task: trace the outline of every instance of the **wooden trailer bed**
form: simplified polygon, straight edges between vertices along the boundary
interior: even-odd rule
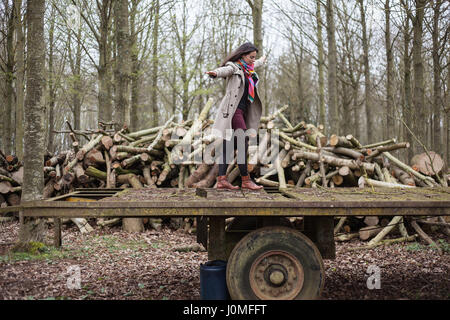
[[[227,260],[227,286],[232,299],[313,299],[319,297],[323,289],[325,274],[322,259],[333,259],[336,254],[333,229],[335,216],[435,216],[450,215],[450,188],[383,188],[289,189],[281,192],[268,188],[258,191],[203,189],[81,189],[63,196],[39,201],[27,202],[13,208],[5,208],[0,211],[21,211],[24,217],[53,217],[55,222],[55,246],[61,246],[61,218],[118,217],[197,217],[197,240],[207,248],[209,260]],[[302,226],[299,230],[289,224],[288,217],[302,217]],[[234,218],[226,229],[226,218]]]

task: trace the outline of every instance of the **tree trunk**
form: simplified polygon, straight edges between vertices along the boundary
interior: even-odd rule
[[[16,50],[17,57],[16,74],[16,116],[15,139],[16,156],[20,159],[23,159],[23,144],[24,130],[23,126],[24,112],[24,87],[25,65],[25,43],[22,16],[21,9],[22,11],[22,0],[15,0],[15,11],[16,16],[15,18],[16,26],[15,30],[17,39]]]
[[[27,57],[27,92],[25,102],[25,131],[24,140],[25,144],[24,155],[24,181],[22,191],[22,201],[27,201],[38,200],[42,198],[44,187],[44,173],[42,169],[44,156],[44,151],[45,129],[43,126],[43,120],[45,107],[43,102],[45,81],[44,77],[45,61],[44,20],[45,0],[27,0],[27,24],[28,28],[27,41],[28,54]],[[31,241],[44,241],[44,235],[43,231],[45,227],[44,222],[39,219],[21,217],[22,221],[19,232],[19,243],[16,249],[27,249],[27,244]]]
[[[393,94],[394,90],[393,86],[394,74],[394,66],[393,47],[391,42],[390,25],[390,0],[386,0],[385,3],[385,44],[387,65],[386,66],[386,73],[387,77],[386,84],[386,99],[385,122],[384,139],[388,139],[391,137],[395,136],[394,115],[394,98]]]
[[[100,29],[99,31],[100,35],[98,40],[99,52],[98,78],[99,84],[98,98],[99,102],[98,113],[98,121],[110,122],[112,119],[112,115],[111,84],[110,61],[111,51],[108,43],[110,30],[110,9],[112,5],[110,0],[103,0],[99,11]]]
[[[319,94],[318,92],[319,98],[319,112],[318,110],[319,118],[319,123],[323,125],[327,128],[326,124],[325,111],[325,100],[324,77],[324,53],[322,31],[321,4],[320,0],[316,0],[316,10],[317,32],[317,36],[318,58],[318,72]],[[326,128],[324,133],[326,135]]]
[[[75,55],[74,60],[71,53],[70,39],[71,35],[69,35],[69,57],[72,74],[73,78],[71,98],[72,102],[73,118],[73,130],[81,130],[81,94],[82,89],[81,78],[81,59],[82,51],[81,42],[82,42],[81,35],[82,37],[81,30],[82,32],[81,25],[77,32],[76,37],[77,43]]]
[[[115,73],[115,79],[116,83],[115,92],[116,97],[115,108],[115,116],[116,130],[119,130],[129,119],[129,111],[128,90],[130,74],[130,42],[129,35],[128,12],[128,0],[117,0],[114,5],[114,13],[116,32],[117,55]]]
[[[445,128],[444,135],[446,137],[445,142],[445,161],[447,169],[446,171],[448,171],[449,164],[450,158],[450,105],[450,72],[447,72],[447,88],[446,103],[446,107],[444,111],[445,113],[445,119],[444,124]],[[448,53],[448,62],[450,59],[450,53]]]
[[[413,59],[414,81],[414,93],[413,97],[415,116],[414,115],[415,122],[414,131],[417,137],[423,144],[427,145],[426,132],[427,107],[425,107],[424,82],[424,70],[422,53],[423,41],[423,30],[424,8],[428,0],[416,0],[415,3],[416,12],[413,21]],[[414,148],[414,153],[419,153],[420,150],[416,144],[417,148]]]
[[[54,135],[55,137],[54,128],[54,114],[56,95],[55,75],[54,64],[54,51],[55,43],[54,39],[55,27],[55,9],[56,8],[52,7],[50,20],[49,35],[48,71],[48,93],[49,97],[48,106],[48,134],[47,149],[52,155],[54,151]]]
[[[434,6],[433,26],[432,35],[432,39],[433,47],[432,51],[433,63],[433,134],[433,141],[432,145],[434,151],[442,150],[441,135],[441,106],[442,102],[441,91],[441,78],[440,80],[441,73],[440,58],[439,51],[440,47],[439,40],[439,23],[441,10],[442,0],[436,0]],[[442,44],[443,46],[446,44]]]
[[[6,57],[5,72],[3,76],[5,79],[5,108],[2,116],[3,118],[3,135],[2,139],[3,145],[3,151],[7,154],[12,154],[13,148],[13,132],[12,128],[13,124],[14,89],[13,83],[15,66],[14,57],[14,47],[15,17],[14,2],[11,8],[9,5],[9,1],[5,3],[5,13],[8,15],[7,20],[6,45]]]
[[[326,12],[327,20],[327,26],[328,52],[328,97],[329,103],[328,103],[330,119],[330,127],[331,133],[335,134],[339,134],[339,121],[338,116],[337,93],[337,55],[335,34],[334,11],[334,5],[333,0],[327,0]]]
[[[406,18],[404,24],[403,37],[404,35],[404,48],[403,52],[404,78],[403,88],[404,92],[404,97],[403,108],[402,113],[406,124],[409,128],[413,129],[414,111],[412,107],[412,101],[411,78],[411,67],[410,48],[409,50],[411,38],[410,37],[409,18]],[[408,150],[408,158],[407,160],[411,159],[414,154],[415,145],[416,143],[412,135],[407,128],[403,127],[404,132],[404,136],[408,142],[410,142],[411,146]]]
[[[367,130],[367,138],[376,136],[376,128],[374,124],[375,120],[372,108],[371,85],[370,73],[369,58],[369,42],[366,27],[366,20],[364,4],[364,0],[358,0],[360,10],[361,18],[362,36],[363,58],[364,69],[365,87],[365,104],[367,124],[366,128]]]
[[[253,32],[253,43],[258,49],[258,53],[261,57],[263,54],[263,43],[262,26],[263,0],[247,0],[252,12]],[[265,105],[263,100],[263,111],[262,113],[264,117],[268,115],[268,109]],[[265,78],[264,70],[262,69],[258,71],[261,80]],[[259,96],[261,99],[265,95],[260,93]]]
[[[153,32],[153,37],[152,60],[152,74],[151,78],[150,99],[150,106],[152,110],[152,122],[155,127],[159,125],[159,114],[157,94],[158,76],[158,72],[159,56],[158,52],[159,48],[159,23],[160,5],[159,0],[156,0],[155,9]]]
[[[137,8],[138,2],[135,0],[131,1],[132,5],[130,16],[130,30],[131,34],[130,39],[131,63],[131,93],[130,116],[130,125],[129,127],[132,132],[138,130],[139,124],[139,113],[141,113],[141,110],[139,110],[139,83],[141,76],[140,66],[138,54],[139,54],[139,51],[137,43],[137,37],[136,22]]]

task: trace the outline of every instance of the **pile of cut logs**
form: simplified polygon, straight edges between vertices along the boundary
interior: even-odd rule
[[[0,204],[1,208],[12,206],[20,204],[21,187],[23,180],[23,168],[22,164],[16,156],[10,155],[5,155],[0,149]]]
[[[195,119],[176,124],[171,117],[163,126],[132,132],[125,127],[118,131],[112,130],[113,124],[99,123],[100,129],[89,131],[73,130],[70,125],[68,133],[72,140],[72,149],[53,155],[46,156],[44,165],[45,179],[44,197],[51,197],[69,192],[75,188],[144,188],[173,187],[182,188],[201,187],[206,188],[215,187],[219,165],[195,162],[196,155],[202,153],[207,147],[222,142],[202,135],[214,122],[206,118],[213,103],[211,99]],[[249,170],[258,184],[281,189],[301,187],[324,188],[366,186],[397,187],[421,187],[448,186],[448,179],[444,171],[444,163],[438,154],[430,151],[414,157],[410,166],[396,158],[391,152],[410,147],[408,142],[399,143],[394,139],[363,146],[353,135],[340,136],[336,135],[326,136],[321,125],[317,126],[303,122],[293,126],[284,115],[286,105],[270,116],[262,118],[260,128],[267,129],[259,141],[258,148],[249,149]],[[20,200],[20,187],[23,177],[23,169],[19,160],[12,156],[0,155],[0,202],[2,206],[19,204]],[[138,231],[143,229],[142,219],[123,219],[124,229]],[[228,180],[232,183],[239,183],[239,170],[235,159],[228,168]],[[361,217],[362,225],[369,227],[384,225],[378,217]],[[337,225],[336,234],[350,227],[349,221],[341,219]],[[368,239],[377,233],[370,230],[362,230],[361,239]],[[190,146],[193,151],[187,156],[182,157],[179,152],[184,146]],[[80,145],[79,139],[82,135],[90,141],[84,145]],[[279,151],[273,161],[268,161],[275,149]],[[350,230],[339,240],[345,240],[351,234]],[[128,222],[132,227],[126,228]]]

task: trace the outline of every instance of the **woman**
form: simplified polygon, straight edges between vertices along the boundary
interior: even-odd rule
[[[263,65],[266,60],[265,55],[256,61],[256,55],[258,50],[252,43],[247,42],[231,53],[224,61],[219,68],[205,73],[214,78],[227,78],[227,84],[226,94],[221,103],[213,126],[212,131],[223,139],[223,161],[219,165],[219,172],[217,188],[234,190],[240,187],[234,186],[227,180],[226,173],[228,166],[225,155],[227,148],[231,148],[231,138],[234,137],[234,141],[238,141],[235,135],[229,138],[226,133],[231,129],[236,130],[241,129],[245,132],[248,129],[254,129],[257,133],[262,112],[262,104],[257,91],[257,86],[259,81],[258,76],[254,70],[256,68]],[[247,170],[248,136],[245,139],[245,159],[244,163],[238,163],[242,180],[241,189],[259,190],[264,187],[256,184],[251,180]],[[234,145],[236,149],[236,143]]]

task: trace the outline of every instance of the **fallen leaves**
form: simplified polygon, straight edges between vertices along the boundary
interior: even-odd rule
[[[30,257],[26,260],[22,258],[18,260],[7,258],[5,254],[17,237],[18,227],[17,221],[0,224],[0,299],[6,300],[27,299],[62,299],[157,300],[200,299],[200,285],[199,280],[200,264],[207,262],[207,253],[197,245],[195,235],[164,228],[160,231],[150,230],[140,234],[125,233],[118,227],[95,230],[92,234],[81,235],[74,226],[63,230],[63,249],[50,251],[46,259],[37,259]],[[324,260],[326,274],[325,287],[322,295],[322,299],[450,299],[450,255],[447,251],[443,256],[427,246],[411,246],[411,244],[399,244],[378,247],[371,250],[349,252],[347,248],[362,245],[358,238],[345,243],[336,243],[337,256],[336,260]],[[372,264],[380,268],[381,289],[368,290],[367,285],[369,275],[367,271]],[[69,277],[68,268],[75,265],[79,266],[81,278],[81,289],[68,289],[67,282]],[[52,230],[48,230],[47,236],[51,242]],[[183,251],[179,248],[196,249]]]

